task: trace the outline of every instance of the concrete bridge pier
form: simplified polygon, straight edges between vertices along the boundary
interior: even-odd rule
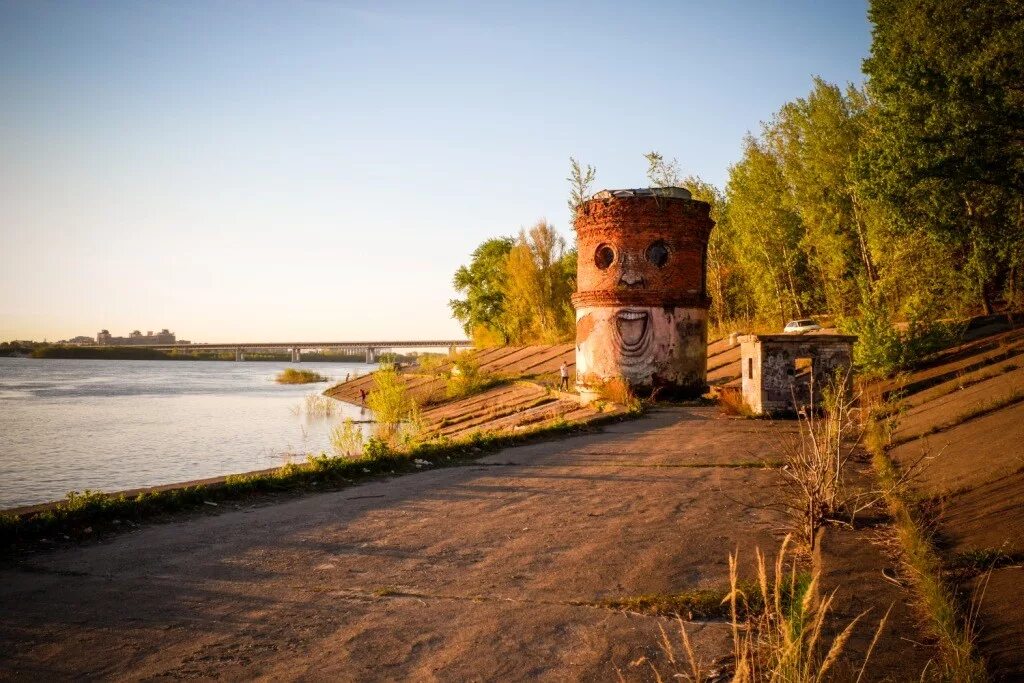
[[[245,356],[243,348],[235,348],[235,361],[240,362],[245,360]]]
[[[300,363],[301,361],[301,350],[297,347],[291,349],[291,362]]]
[[[369,364],[376,362],[377,358],[377,350],[372,347],[367,347],[365,353],[365,362]]]

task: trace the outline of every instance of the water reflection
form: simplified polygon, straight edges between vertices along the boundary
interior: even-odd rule
[[[319,393],[328,385],[278,385],[272,378],[290,363],[263,362],[56,360],[0,358],[0,509],[55,499],[74,489],[113,490],[154,485],[273,467],[329,448],[329,431],[346,418],[364,420],[370,417],[357,406],[336,401],[330,416],[319,416],[305,409],[306,395]],[[308,366],[336,381],[372,370],[374,366],[358,363],[317,363]]]

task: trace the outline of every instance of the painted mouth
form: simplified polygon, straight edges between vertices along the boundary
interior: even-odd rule
[[[635,351],[640,349],[643,344],[648,329],[648,312],[624,310],[616,313],[616,324],[619,337],[625,351]]]

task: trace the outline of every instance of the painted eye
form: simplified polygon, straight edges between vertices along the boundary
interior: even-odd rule
[[[658,268],[664,267],[669,259],[669,249],[663,240],[659,240],[650,244],[645,253],[646,259]]]
[[[615,255],[613,250],[608,244],[600,244],[596,250],[594,258],[595,264],[598,268],[603,270],[608,268],[613,263]]]

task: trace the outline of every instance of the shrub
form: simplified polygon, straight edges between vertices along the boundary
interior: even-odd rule
[[[481,371],[477,362],[467,355],[456,357],[452,365],[446,385],[446,398],[451,399],[457,399],[477,393],[492,385],[495,381],[488,374]]]
[[[333,427],[329,436],[332,451],[339,457],[354,457],[363,454],[364,440],[362,430],[350,419],[345,419],[342,423]]]
[[[857,335],[858,339],[854,347],[854,362],[858,369],[868,374],[885,375],[911,368],[930,354],[954,344],[962,337],[962,325],[934,320],[919,312],[911,316],[904,331],[897,330],[892,313],[886,304],[875,297],[861,306],[860,317],[847,320],[843,325],[844,331]]]
[[[287,368],[276,376],[275,381],[282,384],[300,384],[324,382],[328,381],[328,378],[314,372],[291,368]]]
[[[390,446],[396,445],[404,434],[418,432],[419,420],[419,407],[409,392],[405,380],[399,372],[391,367],[374,372],[374,389],[367,395],[366,404],[373,413],[375,422],[375,436]]]

